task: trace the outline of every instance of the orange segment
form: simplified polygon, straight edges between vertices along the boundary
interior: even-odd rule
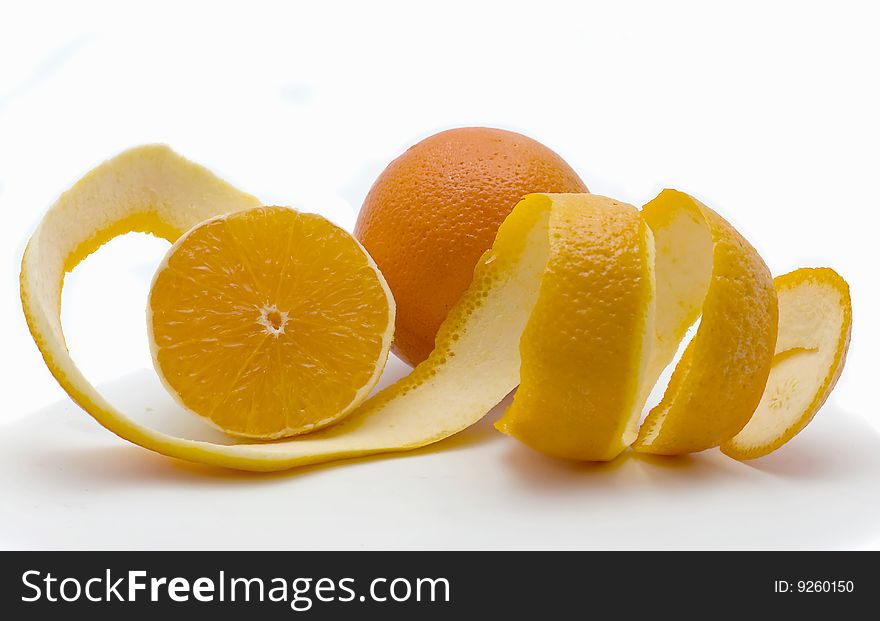
[[[836,272],[828,268],[811,269],[803,268],[775,279],[779,302],[779,329],[773,365],[762,399],[750,421],[736,436],[721,446],[723,453],[737,459],[752,459],[766,455],[783,445],[805,428],[828,398],[843,370],[851,336],[852,311],[848,284]]]
[[[229,434],[255,438],[280,438],[327,426],[352,411],[376,383],[387,358],[394,321],[394,305],[384,280],[367,253],[349,234],[319,216],[276,206],[238,212],[210,220],[189,231],[173,245],[155,276],[149,300],[149,327],[155,366],[170,392],[186,407]]]

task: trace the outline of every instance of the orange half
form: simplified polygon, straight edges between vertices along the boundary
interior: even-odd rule
[[[352,236],[320,216],[280,207],[262,207],[218,217],[194,227],[171,247],[155,276],[148,303],[148,325],[155,368],[170,392],[183,406],[231,435],[272,440],[325,427],[350,413],[369,393],[385,367],[393,330],[395,309],[388,287],[370,256]]]

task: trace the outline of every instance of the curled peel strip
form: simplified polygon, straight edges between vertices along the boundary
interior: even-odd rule
[[[787,442],[805,428],[828,398],[843,370],[851,337],[852,323],[852,310],[849,286],[843,278],[830,268],[802,268],[774,279],[779,301],[779,329],[772,369],[760,403],[745,427],[735,436],[721,445],[722,452],[738,460],[754,459],[769,454]]]
[[[755,249],[722,217],[692,197],[674,190],[666,190],[643,208],[642,215],[653,231],[656,245],[657,323],[646,389],[650,390],[662,370],[671,360],[688,327],[701,316],[699,328],[675,369],[663,399],[648,415],[633,446],[636,451],[661,454],[677,454],[699,451],[717,446],[735,435],[746,425],[760,400],[771,368],[778,323],[778,303],[771,273]]]
[[[585,460],[611,460],[631,444],[636,451],[664,454],[695,452],[718,446],[745,426],[761,397],[770,370],[777,327],[777,300],[770,272],[755,250],[722,217],[692,197],[667,189],[638,212],[631,206],[587,194],[553,198],[553,217],[556,240],[539,299],[522,339],[522,383],[509,410],[496,426],[541,451],[561,457]],[[636,433],[638,417],[651,390],[665,367],[671,362],[689,327],[702,315],[700,326],[673,374],[665,396]]]
[[[270,443],[217,444],[172,436],[135,421],[111,405],[79,371],[67,351],[59,314],[64,274],[111,238],[132,231],[148,232],[172,241],[197,223],[217,215],[258,206],[260,202],[162,146],[146,146],[127,151],[90,172],[53,205],[34,234],[23,257],[21,280],[23,306],[31,332],[54,376],[75,401],[105,427],[131,442],[172,457],[247,470],[279,470],[305,464],[421,447],[443,439],[475,423],[520,383],[520,351],[523,355],[524,387],[500,426],[516,436],[517,421],[543,415],[548,426],[588,445],[576,458],[611,459],[636,438],[637,415],[658,375],[671,359],[688,326],[703,312],[702,326],[677,369],[663,402],[651,413],[636,440],[636,450],[664,453],[703,449],[730,439],[744,426],[761,396],[772,359],[776,330],[776,298],[769,272],[754,250],[720,216],[687,195],[666,190],[640,214],[633,207],[594,195],[529,195],[515,207],[475,269],[473,283],[440,328],[433,353],[408,376],[368,399],[341,423],[301,438]],[[571,324],[541,321],[541,317],[579,317],[585,307],[607,327],[626,314],[620,333],[632,341],[604,352],[625,361],[613,387],[602,386],[603,378],[568,367],[567,395],[596,396],[591,414],[600,423],[601,434],[575,420],[585,404],[569,398],[552,411],[541,411],[552,388],[539,383],[553,361],[533,355],[531,347],[555,329],[568,330]],[[625,285],[614,299],[589,306],[590,296],[568,295],[584,275],[600,266],[618,266]],[[582,322],[558,341],[582,357],[608,335],[597,325]],[[623,234],[627,244],[605,248],[586,233],[598,231],[610,242]],[[553,452],[563,455],[578,442],[568,442]],[[519,434],[529,444],[534,434]]]
[[[542,277],[540,292],[520,340],[521,361],[520,384],[511,406],[496,424],[498,429],[549,455],[578,460],[612,460],[635,439],[644,398],[642,386],[647,380],[649,354],[655,329],[654,238],[636,208],[594,194],[545,195],[541,200],[550,202],[550,255]],[[516,209],[539,200],[537,195],[528,196]]]

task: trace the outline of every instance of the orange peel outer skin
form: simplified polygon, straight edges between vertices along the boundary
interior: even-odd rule
[[[608,461],[620,454],[630,444],[642,405],[638,395],[643,373],[632,370],[644,368],[649,331],[653,330],[653,270],[650,232],[634,207],[595,194],[550,194],[553,202],[551,256],[542,280],[541,291],[521,339],[521,382],[511,406],[495,427],[543,453],[560,458],[588,461]]]

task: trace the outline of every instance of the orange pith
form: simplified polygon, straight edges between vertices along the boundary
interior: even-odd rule
[[[334,422],[349,412],[375,382],[383,365],[393,317],[383,279],[366,253],[352,237],[319,216],[268,206],[212,219],[190,231],[173,246],[156,275],[149,299],[149,324],[156,368],[173,395],[186,407],[230,434],[259,438],[276,438],[313,430]]]

